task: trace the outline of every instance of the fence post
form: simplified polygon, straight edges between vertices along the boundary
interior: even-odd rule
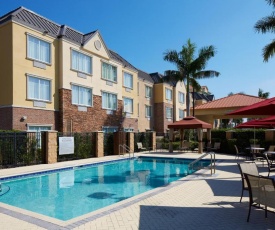
[[[134,140],[134,133],[133,132],[129,132],[128,135],[128,144],[131,151],[132,149],[134,153],[134,146],[135,148],[134,143],[135,145]]]
[[[43,139],[41,140],[46,142],[41,145],[45,147],[46,164],[50,164],[58,162],[57,161],[57,131],[45,131],[45,138],[41,138]]]
[[[104,155],[104,135],[103,131],[97,131],[96,134],[96,157],[103,157]]]

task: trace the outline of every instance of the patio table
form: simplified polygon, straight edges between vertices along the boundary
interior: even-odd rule
[[[250,150],[251,158],[252,159],[254,160],[255,159],[263,160],[265,158],[261,157],[256,157],[256,154],[262,154],[262,151],[266,150],[264,149],[266,148],[258,147],[248,147],[245,149]]]

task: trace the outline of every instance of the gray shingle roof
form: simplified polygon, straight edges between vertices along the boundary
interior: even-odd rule
[[[138,70],[138,76],[140,79],[144,79],[149,82],[154,83],[154,81],[150,75],[150,74],[147,73],[141,70]]]
[[[155,84],[156,83],[165,83],[170,85],[174,87],[176,86],[177,82],[173,81],[165,81],[165,76],[157,72],[153,73],[150,73],[150,75],[152,78]]]
[[[191,92],[191,95],[193,95],[193,98],[196,100],[206,100],[207,102],[212,101],[213,101],[214,97],[214,95],[209,94],[209,95],[197,92]]]
[[[109,50],[110,54],[112,59],[118,62],[119,62],[125,66],[123,67],[127,67],[135,70],[138,71],[135,67],[122,57],[118,54],[115,52],[111,50]]]

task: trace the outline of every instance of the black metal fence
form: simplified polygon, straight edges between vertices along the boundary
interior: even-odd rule
[[[90,133],[58,133],[57,138],[62,137],[67,137],[69,136],[74,137],[74,153],[72,154],[60,155],[58,154],[57,158],[58,162],[73,160],[89,158],[95,157],[95,151],[96,135],[95,131]],[[59,141],[57,139],[57,152],[59,153]]]
[[[43,150],[41,146],[41,137],[40,133],[32,132],[0,132],[0,168],[16,167],[21,166],[38,164],[45,163],[45,156],[43,156]]]
[[[104,134],[104,156],[111,155],[115,154],[114,153],[114,133],[109,132],[109,133],[107,132],[105,133]]]

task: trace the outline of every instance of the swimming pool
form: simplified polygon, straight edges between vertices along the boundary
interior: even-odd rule
[[[183,159],[157,158],[140,157],[137,158],[84,166],[60,170],[57,172],[53,172],[36,175],[29,175],[25,177],[3,180],[1,181],[2,185],[2,190],[0,193],[0,202],[1,202],[61,220],[68,220],[88,213],[142,193],[147,191],[167,184],[193,172],[188,170],[188,165],[192,160]],[[202,161],[205,166],[209,165],[210,161]]]

